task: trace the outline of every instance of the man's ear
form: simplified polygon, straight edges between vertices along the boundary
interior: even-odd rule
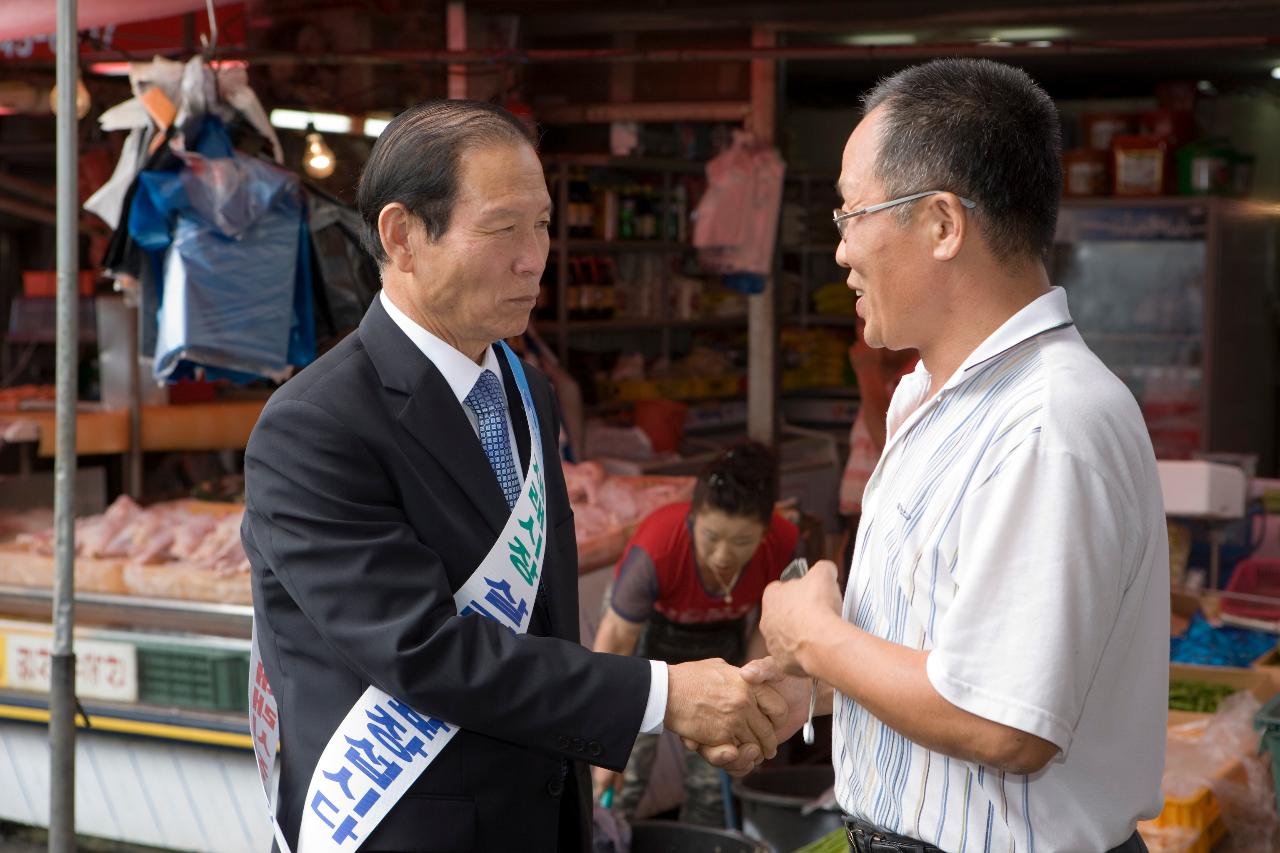
[[[410,273],[413,268],[413,252],[412,237],[416,218],[402,203],[394,202],[383,207],[379,214],[377,224],[380,241],[392,267],[401,272]]]
[[[928,227],[933,257],[940,261],[952,260],[958,255],[967,238],[970,222],[958,197],[954,193],[945,192],[928,197],[925,213],[925,221]]]

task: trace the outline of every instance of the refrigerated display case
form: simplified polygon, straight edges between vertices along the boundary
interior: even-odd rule
[[[1067,199],[1062,202],[1050,265],[1050,280],[1066,288],[1073,317],[1086,343],[1130,388],[1141,406],[1158,458],[1179,459],[1205,452],[1227,452],[1257,455],[1259,474],[1275,473],[1277,462],[1277,395],[1280,376],[1280,263],[1278,239],[1280,205],[1229,199],[1165,198],[1157,199]]]

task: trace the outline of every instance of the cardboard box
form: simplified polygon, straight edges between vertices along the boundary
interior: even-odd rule
[[[1273,679],[1269,673],[1258,669],[1223,667],[1170,663],[1169,680],[1198,681],[1213,684],[1225,684],[1241,690],[1250,690],[1260,702],[1264,703],[1280,692],[1280,683]],[[1169,710],[1168,715],[1168,725],[1174,725],[1208,719],[1212,714]]]

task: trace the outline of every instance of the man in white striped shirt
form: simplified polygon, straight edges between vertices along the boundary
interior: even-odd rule
[[[1088,349],[1072,324],[1064,291],[1050,286],[1043,261],[1052,244],[1061,182],[1057,113],[1047,95],[1019,69],[984,60],[940,60],[905,70],[879,84],[866,98],[867,113],[846,144],[838,188],[844,203],[835,216],[841,239],[838,250],[871,346],[919,349],[923,361],[895,392],[887,420],[887,446],[865,492],[858,539],[842,608],[833,563],[821,563],[802,580],[771,585],[764,600],[762,628],[772,657],[751,666],[751,677],[783,684],[794,705],[809,683],[781,676],[812,676],[835,690],[822,704],[834,712],[833,760],[838,794],[854,850],[1037,851],[1145,851],[1134,824],[1159,812],[1167,690],[1168,541],[1154,457],[1141,414],[1131,394]]]

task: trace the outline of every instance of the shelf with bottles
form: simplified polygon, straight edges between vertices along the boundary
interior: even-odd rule
[[[606,155],[563,155],[544,158],[555,205],[550,256],[535,317],[540,332],[557,339],[560,359],[568,363],[570,337],[620,331],[660,337],[663,352],[669,355],[672,329],[714,327],[740,321],[720,319],[725,312],[696,310],[687,297],[687,280],[697,276],[696,258],[690,250],[690,211],[706,187],[702,164],[688,161],[614,157]]]
[[[576,162],[564,159],[550,176],[553,190],[561,201],[554,213],[553,233],[557,248],[575,248],[576,241],[584,241],[587,250],[626,248],[641,250],[654,244],[670,251],[687,244],[689,239],[691,202],[701,195],[706,180],[696,173],[676,173],[667,168],[656,169],[647,161],[612,160],[608,165],[593,165],[591,160]]]
[[[540,330],[550,335],[565,336],[576,333],[630,331],[668,331],[674,329],[746,326],[747,306],[746,298],[701,275],[692,258],[680,258],[657,254],[615,254],[604,252],[580,255],[559,254],[550,256],[534,316]]]

